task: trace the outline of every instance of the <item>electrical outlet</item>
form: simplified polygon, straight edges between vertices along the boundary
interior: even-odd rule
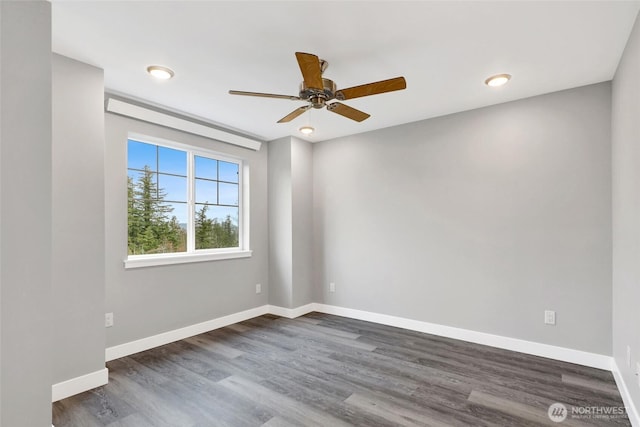
[[[329,285],[329,291],[333,293],[334,291],[335,293],[335,283],[333,282],[332,281]]]
[[[260,294],[261,292],[261,284],[259,283],[255,285],[255,290],[256,294]]]
[[[640,362],[637,362],[636,365],[636,375],[635,373],[638,383],[639,388],[640,386]]]
[[[556,323],[556,312],[551,310],[545,310],[545,312],[544,323],[550,325],[555,325]]]
[[[114,324],[114,315],[111,311],[111,313],[105,313],[105,327],[112,327]]]
[[[631,368],[631,349],[629,345],[627,345],[626,352],[626,359],[627,367],[630,368]]]

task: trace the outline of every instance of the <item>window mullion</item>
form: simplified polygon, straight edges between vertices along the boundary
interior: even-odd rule
[[[247,226],[244,222],[245,215],[243,210],[244,206],[243,200],[244,200],[243,178],[244,174],[244,163],[239,161],[238,174],[238,180],[237,178],[238,186],[238,248],[244,249],[248,247],[245,243],[245,227]]]
[[[218,205],[219,205],[219,196],[220,188],[219,184],[220,174],[220,169],[219,164],[220,166],[220,160],[216,161],[216,178],[215,182],[216,186],[216,200],[215,204]]]
[[[188,208],[187,243],[187,252],[195,252],[195,206],[194,202],[195,192],[195,181],[194,177],[195,161],[193,152],[188,151],[187,162],[187,174],[188,190],[187,192]]]

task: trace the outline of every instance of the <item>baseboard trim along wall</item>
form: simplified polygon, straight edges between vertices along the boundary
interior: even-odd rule
[[[603,355],[518,339],[437,324],[388,315],[323,304],[314,304],[315,311],[372,322],[455,339],[489,346],[548,358],[611,371],[611,357]]]
[[[295,318],[314,311],[396,327],[489,346],[612,371],[629,412],[629,416],[634,426],[639,425],[637,412],[612,357],[588,352],[464,329],[383,314],[318,303],[311,303],[295,308],[287,308],[271,305],[265,305],[145,338],[107,348],[105,352],[106,361],[112,360],[150,349],[266,314],[271,314],[288,318]],[[52,393],[54,401],[106,384],[108,379],[108,373],[106,369],[53,385]]]
[[[193,336],[266,314],[268,313],[292,319],[311,312],[316,308],[314,303],[292,309],[270,305],[265,305],[237,313],[214,319],[193,325],[178,329],[119,345],[107,348],[105,352],[105,360],[108,361],[123,357]]]
[[[105,352],[105,361],[109,361],[153,348],[223,327],[269,313],[269,306],[265,305],[196,324],[134,341],[119,345],[107,348]]]
[[[303,306],[291,309],[278,306],[270,305],[268,307],[269,313],[275,315],[292,319],[309,313],[317,310],[316,309],[317,304],[313,303],[310,303]]]
[[[107,368],[103,368],[103,369],[75,378],[52,385],[52,403],[91,389],[104,385],[108,383],[108,372]]]
[[[615,359],[612,359],[612,366],[611,370],[613,374],[616,384],[620,393],[625,406],[627,410],[627,414],[632,426],[636,427],[640,427],[640,414],[633,401],[631,398],[627,385],[622,376],[619,369]]]
[[[107,348],[105,353],[106,361],[112,360],[226,326],[268,313],[288,318],[295,318],[314,311],[362,320],[465,341],[539,356],[606,370],[611,370],[612,357],[608,356],[572,349],[453,327],[394,316],[336,306],[316,303],[311,303],[295,308],[287,308],[271,305],[266,305],[211,320],[116,346]]]

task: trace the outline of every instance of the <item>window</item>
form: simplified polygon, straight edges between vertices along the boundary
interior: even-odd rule
[[[127,191],[128,195],[128,252],[127,267],[163,264],[167,262],[148,262],[149,259],[171,259],[174,263],[176,256],[185,256],[243,252],[242,177],[243,169],[241,160],[228,158],[209,152],[168,142],[158,143],[142,138],[130,138],[127,145],[128,169]],[[177,262],[188,262],[217,258],[202,256],[197,259]]]

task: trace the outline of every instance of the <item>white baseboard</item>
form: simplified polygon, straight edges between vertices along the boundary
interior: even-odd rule
[[[603,355],[518,339],[458,328],[405,318],[324,304],[314,304],[315,311],[362,320],[455,339],[538,356],[611,371],[611,357]]]
[[[265,305],[182,328],[169,331],[105,349],[105,360],[109,361],[143,351],[263,315],[268,313],[288,318],[295,318],[314,311],[362,320],[406,329],[490,346],[549,358],[612,371],[629,412],[629,416],[634,426],[640,427],[637,411],[634,407],[625,384],[618,372],[612,357],[566,348],[447,326],[383,314],[317,303],[312,303],[292,309],[271,305]],[[52,386],[52,398],[54,402],[108,383],[108,370],[105,369],[59,383]]]
[[[406,329],[490,346],[539,356],[606,370],[611,370],[612,357],[608,356],[572,349],[453,327],[394,316],[336,306],[316,303],[312,303],[292,309],[271,305],[266,305],[160,334],[119,345],[107,348],[105,353],[106,361],[112,360],[123,357],[236,323],[269,313],[288,318],[295,318],[314,311],[357,319]]]
[[[292,319],[309,313],[315,311],[316,303],[310,303],[303,306],[291,309],[278,306],[270,305],[268,307],[270,315],[271,314]]]
[[[255,308],[232,314],[200,323],[155,335],[119,345],[107,348],[105,352],[105,359],[108,361],[123,357],[193,336],[243,321],[269,313],[269,305],[265,305]]]
[[[52,403],[82,392],[104,385],[108,383],[108,368],[103,368],[103,369],[75,378],[52,385]]]
[[[638,410],[635,406],[623,377],[614,358],[612,361],[612,372],[619,391],[627,411],[627,414],[632,426],[636,427],[640,427],[640,414]]]
[[[112,360],[173,342],[263,315],[268,313],[288,318],[295,318],[314,311],[366,321],[445,337],[548,358],[606,370],[612,371],[628,412],[633,427],[640,427],[640,417],[630,397],[628,390],[612,357],[604,355],[486,333],[383,314],[318,303],[311,303],[293,309],[270,305],[265,305],[149,337],[107,348],[105,352],[106,361]],[[52,387],[52,397],[54,401],[106,384],[108,380],[107,368],[57,384]]]

